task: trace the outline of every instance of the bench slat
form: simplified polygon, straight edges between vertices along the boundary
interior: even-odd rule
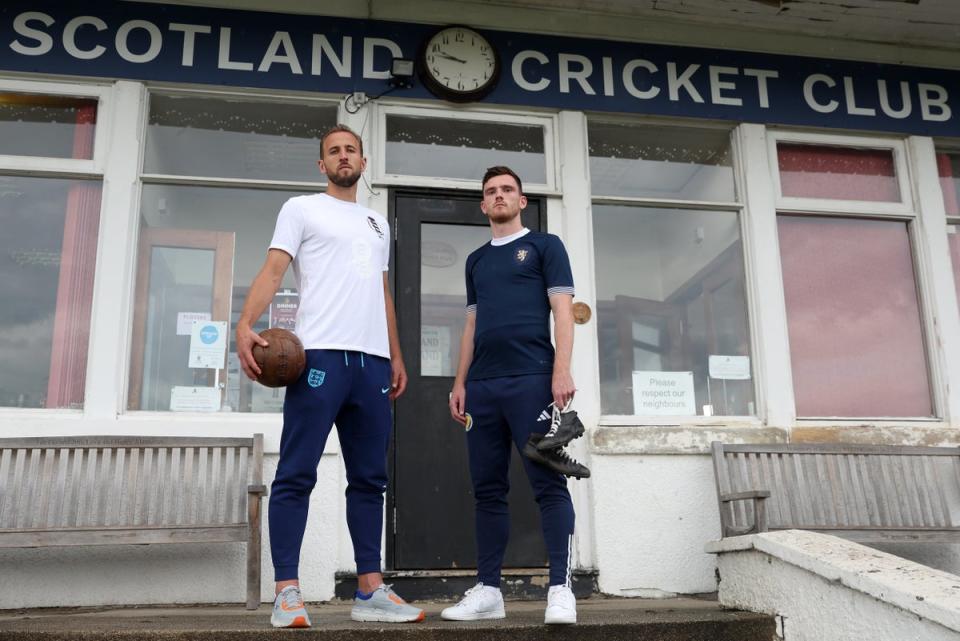
[[[888,516],[888,520],[884,525],[890,528],[901,527],[908,524],[906,519],[903,515],[902,507],[900,501],[891,501],[890,498],[896,496],[896,484],[893,479],[889,461],[887,456],[877,456],[877,464],[879,473],[880,487],[878,498],[886,508]]]
[[[736,486],[738,491],[749,490],[753,489],[750,480],[750,473],[747,467],[747,454],[742,454],[737,457],[738,464],[737,469]],[[737,518],[735,520],[737,527],[746,527],[753,519],[753,506],[749,503],[745,501],[739,501]]]
[[[840,491],[849,522],[860,524],[868,524],[862,501],[857,490],[857,484],[855,478],[855,472],[850,455],[842,455],[837,457],[837,465],[841,483]]]
[[[927,486],[935,489],[935,500],[932,501],[934,516],[937,525],[942,526],[948,526],[950,522],[949,517],[949,509],[944,485],[937,482],[936,473],[934,468],[937,462],[931,457],[924,457],[923,471]]]
[[[891,446],[881,445],[835,444],[814,444],[723,444],[723,451],[728,454],[758,452],[773,452],[795,454],[857,454],[876,455],[960,457],[960,447]]]
[[[922,466],[926,457],[911,457],[907,466],[909,468],[915,488],[916,488],[920,511],[922,525],[927,526],[935,526],[937,524],[933,515],[933,510],[926,484],[923,481]]]
[[[900,494],[904,497],[911,520],[910,525],[914,527],[918,527],[923,525],[923,517],[919,497],[919,490],[910,472],[908,460],[905,458],[898,458],[895,462],[898,477],[900,481]]]
[[[856,457],[848,454],[842,456],[840,464],[844,474],[844,489],[848,498],[848,508],[855,523],[866,525],[870,525],[870,520],[866,505],[866,499],[862,492],[862,488],[859,479],[859,475]]]
[[[233,497],[237,486],[236,471],[236,463],[235,459],[236,453],[236,448],[225,448],[225,471],[223,476],[227,482],[223,484],[224,491],[223,510],[222,522],[228,522],[234,519],[233,508]]]
[[[248,540],[248,532],[246,526],[235,526],[203,527],[174,527],[124,528],[120,527],[106,528],[75,528],[63,530],[47,530],[27,529],[23,531],[5,532],[0,538],[0,548],[23,547],[129,544],[159,544],[189,542],[240,542]]]
[[[5,527],[9,522],[10,516],[12,513],[12,505],[14,494],[12,493],[13,483],[12,477],[13,473],[12,466],[13,450],[5,449],[0,452],[0,528]]]
[[[862,497],[867,518],[867,522],[872,526],[880,526],[880,517],[876,501],[865,460],[866,457],[862,455],[853,455],[853,465],[856,475],[858,486],[858,490]]]

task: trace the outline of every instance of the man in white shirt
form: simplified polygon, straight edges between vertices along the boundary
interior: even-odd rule
[[[261,373],[252,355],[253,344],[267,345],[251,328],[273,298],[288,266],[292,263],[300,297],[295,331],[306,349],[307,363],[301,379],[287,387],[278,468],[271,490],[268,518],[277,592],[271,622],[276,627],[310,627],[310,621],[299,590],[298,566],[310,495],[316,481],[317,466],[332,425],[336,422],[347,476],[347,518],[357,566],[358,588],[351,616],[356,621],[407,622],[424,620],[424,611],[407,604],[381,581],[381,550],[383,495],[388,481],[386,456],[392,422],[390,402],[404,392],[408,380],[399,345],[395,311],[387,280],[390,244],[389,226],[385,217],[356,203],[357,183],[366,165],[359,136],[342,124],[322,135],[320,169],[329,179],[326,193],[290,198],[280,211],[266,261],[251,285],[236,331],[237,352],[244,372],[253,380]]]

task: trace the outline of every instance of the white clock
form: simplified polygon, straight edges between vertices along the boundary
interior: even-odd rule
[[[442,29],[426,39],[419,55],[420,76],[426,87],[438,97],[455,102],[475,101],[485,96],[495,87],[500,75],[500,61],[496,51],[486,38],[470,28],[459,26],[450,26]]]

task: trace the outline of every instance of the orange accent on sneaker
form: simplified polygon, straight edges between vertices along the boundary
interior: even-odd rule
[[[303,608],[302,604],[292,607],[288,607],[286,603],[280,602],[280,607],[283,611],[292,612],[297,611]]]
[[[414,622],[422,622],[425,618],[425,611],[421,610],[420,614],[417,619],[414,620]]]
[[[306,622],[306,618],[302,616],[297,616],[293,621],[288,627],[291,628],[309,628],[310,624]]]
[[[405,605],[406,603],[404,600],[395,594],[388,594],[388,598],[393,602],[399,605]]]

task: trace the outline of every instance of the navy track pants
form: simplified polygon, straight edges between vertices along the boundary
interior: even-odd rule
[[[278,467],[271,489],[268,517],[271,549],[276,581],[297,579],[300,554],[307,518],[310,495],[317,481],[317,467],[332,426],[336,422],[347,478],[346,501],[346,518],[353,545],[358,574],[380,572],[383,517],[383,499],[388,479],[386,456],[392,423],[390,399],[391,369],[389,359],[353,351],[327,350],[306,350],[307,361],[304,373],[296,383],[287,387],[283,412],[284,417]]]
[[[500,586],[502,564],[509,536],[508,477],[512,445],[516,447],[539,508],[544,538],[550,565],[550,585],[570,585],[571,550],[575,519],[574,510],[565,477],[520,455],[531,432],[545,433],[550,428],[551,374],[534,374],[467,381],[466,387],[466,411],[472,416],[472,425],[467,434],[468,453],[476,507],[476,538],[478,557],[478,581],[491,586]]]

